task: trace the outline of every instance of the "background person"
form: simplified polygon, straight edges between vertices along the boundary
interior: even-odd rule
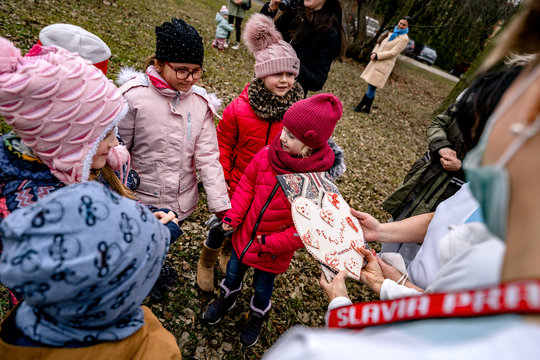
[[[220,51],[224,51],[224,46],[230,33],[234,30],[233,26],[228,23],[229,12],[227,8],[224,4],[218,13],[216,13],[215,21],[217,24],[215,38],[212,44],[212,48],[216,48]]]
[[[243,19],[245,16],[245,10],[242,6],[242,4],[247,4],[248,0],[228,0],[228,4],[227,7],[229,11],[229,15],[228,20],[229,24],[235,24],[235,31],[236,43],[232,47],[233,50],[238,50],[240,46],[241,34],[241,28]],[[227,35],[227,39],[224,45],[226,49],[229,44],[228,38],[229,40],[231,33],[230,31]]]
[[[392,32],[388,32],[385,37],[378,41],[370,56],[370,61],[361,76],[368,83],[368,88],[360,103],[355,107],[351,109],[356,112],[364,112],[369,114],[374,100],[375,94],[377,88],[383,88],[394,67],[398,55],[404,50],[408,43],[408,35],[411,18],[405,15],[399,22]]]
[[[283,36],[284,40],[292,45],[300,61],[301,68],[297,80],[302,87],[306,96],[309,91],[318,91],[322,89],[327,79],[332,62],[336,60],[341,60],[345,50],[345,37],[342,22],[342,8],[340,0],[305,0],[298,6],[292,6],[283,12],[278,10],[278,6],[281,0],[272,0],[263,6],[261,13],[274,19],[277,28]]]

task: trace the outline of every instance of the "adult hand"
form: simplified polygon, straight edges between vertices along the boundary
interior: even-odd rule
[[[226,223],[222,223],[222,226],[223,230],[227,231],[234,230],[236,229],[230,225]]]
[[[374,53],[372,53],[370,57],[370,58],[372,61],[376,61],[377,59],[377,55]]]
[[[349,298],[346,287],[345,283],[345,279],[348,273],[347,270],[341,270],[333,279],[330,283],[326,280],[324,273],[321,274],[320,284],[330,301],[331,301],[340,296],[344,297]]]
[[[396,269],[392,266],[386,263],[378,256],[376,256],[376,258],[378,262],[378,264],[381,269],[383,277],[387,279],[390,279],[397,282],[402,276],[403,274]]]
[[[442,159],[443,158],[449,159],[453,158],[457,158],[457,153],[453,150],[451,148],[445,147],[446,148],[441,148],[438,152]]]
[[[274,12],[278,10],[278,6],[281,1],[282,0],[271,0],[269,6],[269,10],[272,12]]]
[[[380,295],[382,284],[386,278],[383,275],[377,259],[372,252],[364,248],[360,248],[362,254],[368,262],[366,266],[362,270],[360,274],[360,280],[371,289],[371,290]]]
[[[459,159],[455,158],[451,158],[449,159],[445,158],[441,158],[440,161],[444,169],[447,171],[453,172],[458,171],[461,169],[462,163]]]
[[[161,223],[166,224],[170,221],[176,220],[176,222],[174,223],[178,224],[178,220],[174,212],[170,211],[167,213],[166,213],[162,211],[158,211],[153,213],[156,217]]]
[[[374,218],[370,215],[351,208],[351,214],[356,217],[359,221],[362,228],[364,237],[366,241],[380,241],[380,230],[381,224]]]
[[[234,1],[236,6],[237,4],[238,6],[241,5],[242,1],[243,0],[236,0]]]

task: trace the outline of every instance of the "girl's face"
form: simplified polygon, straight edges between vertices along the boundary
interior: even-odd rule
[[[106,160],[110,149],[114,147],[118,146],[119,142],[116,137],[114,129],[110,131],[107,135],[100,143],[98,147],[97,151],[92,160],[91,169],[102,169],[106,164]]]
[[[325,4],[326,0],[304,0],[304,6],[308,9],[315,11],[320,10],[323,6]]]
[[[186,63],[182,63],[170,62],[170,66],[162,62],[159,64],[157,64],[157,68],[161,75],[164,80],[174,89],[178,91],[187,92],[191,87],[193,85],[197,83],[199,79],[195,80],[192,74],[189,74],[186,78],[182,80],[177,78],[176,70],[186,70],[192,72],[196,70],[202,69],[200,65]]]
[[[398,24],[398,26],[397,24],[398,30],[402,30],[408,28],[408,22],[406,20],[402,19],[401,19]]]
[[[289,153],[293,156],[297,156],[300,155],[305,145],[299,140],[287,129],[283,126],[282,132],[280,138],[283,150]]]
[[[292,89],[295,81],[295,77],[294,74],[290,73],[283,72],[283,73],[269,75],[263,79],[264,87],[273,94],[277,96],[284,96],[288,91]]]

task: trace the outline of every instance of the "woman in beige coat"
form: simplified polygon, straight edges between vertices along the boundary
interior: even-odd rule
[[[378,42],[370,56],[371,60],[361,76],[368,84],[368,89],[362,100],[356,107],[352,108],[355,112],[364,112],[369,114],[374,98],[376,89],[383,87],[391,73],[395,64],[397,57],[405,48],[408,43],[408,39],[409,26],[411,21],[410,17],[406,16],[399,21],[399,22],[392,32],[387,34],[387,36]]]

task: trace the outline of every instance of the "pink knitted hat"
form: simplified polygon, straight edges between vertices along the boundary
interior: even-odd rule
[[[292,73],[297,77],[300,70],[300,61],[291,45],[284,41],[280,33],[276,28],[272,19],[261,14],[253,14],[247,23],[243,33],[243,37],[250,51],[254,54],[256,62],[254,67],[256,78],[263,78],[269,75],[282,73],[283,72]]]
[[[331,94],[318,94],[309,98],[301,100],[293,104],[286,112],[283,117],[283,126],[287,128],[294,136],[304,144],[314,149],[318,149],[325,145],[332,134],[335,127],[338,121],[342,116],[342,105],[339,99],[335,96]]]
[[[127,113],[128,107],[117,88],[102,72],[80,57],[56,46],[44,47],[36,45],[22,58],[18,49],[6,39],[0,37],[0,113],[26,144],[50,169],[57,178],[67,184],[88,181],[92,160],[99,144],[106,136]]]

